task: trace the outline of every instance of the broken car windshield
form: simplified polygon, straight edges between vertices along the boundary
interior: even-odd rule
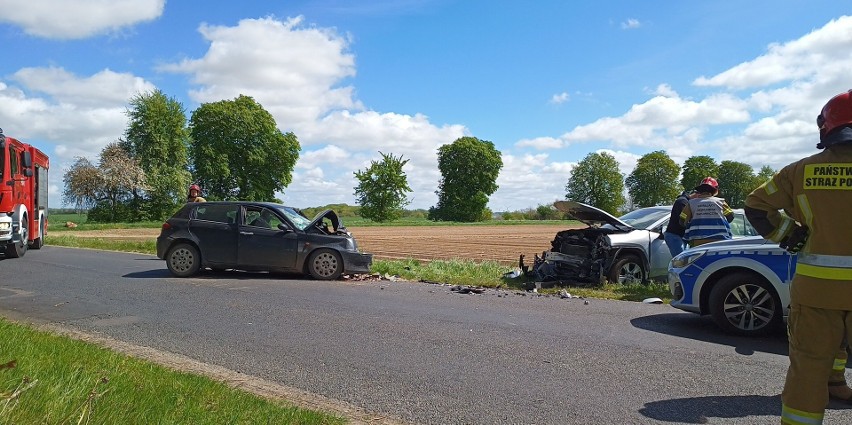
[[[280,207],[276,209],[288,219],[300,230],[305,230],[311,224],[312,220],[309,219],[300,214],[295,209],[288,207]]]

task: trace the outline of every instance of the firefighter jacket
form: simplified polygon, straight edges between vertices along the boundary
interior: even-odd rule
[[[766,238],[776,242],[785,240],[799,224],[809,228],[809,237],[797,257],[795,274],[791,284],[791,300],[796,303],[818,308],[841,310],[852,310],[852,228],[849,224],[850,209],[852,205],[852,143],[841,143],[827,148],[821,152],[788,165],[782,169],[768,181],[753,191],[746,199],[746,213],[752,225]]]
[[[706,194],[698,194],[685,205],[680,215],[680,222],[685,225],[686,229],[684,238],[689,242],[690,246],[695,246],[714,241],[732,238],[730,223],[734,217],[733,212],[724,199]]]

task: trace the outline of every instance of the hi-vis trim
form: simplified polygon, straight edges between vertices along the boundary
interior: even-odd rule
[[[774,181],[774,178],[770,178],[765,184],[765,190],[768,195],[772,195],[778,191],[778,189]]]
[[[767,237],[774,242],[780,242],[792,229],[793,223],[794,225],[794,220],[786,215],[783,215],[778,227]]]
[[[845,371],[847,361],[845,360],[847,359],[840,359],[836,358],[834,362],[833,369],[833,370],[837,372],[841,371]]]
[[[814,189],[845,190],[852,190],[852,164],[848,163],[829,163],[827,164],[809,164],[805,165],[803,180],[803,186],[805,190]]]
[[[800,253],[798,257],[798,263],[824,267],[848,268],[852,269],[852,256],[828,255],[822,254]]]
[[[789,407],[782,404],[782,411],[781,420],[782,424],[797,425],[822,425],[823,423],[824,414],[807,412]]]
[[[798,263],[796,269],[796,274],[800,275],[829,280],[852,280],[852,269],[844,268],[825,267]]]
[[[801,194],[797,196],[798,205],[799,203],[799,208],[804,216],[806,221],[806,226],[812,227],[813,214],[806,194]]]

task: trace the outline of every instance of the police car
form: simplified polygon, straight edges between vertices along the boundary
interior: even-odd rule
[[[711,315],[715,323],[726,332],[747,336],[761,335],[772,331],[781,325],[788,311],[790,300],[789,291],[791,278],[795,272],[796,256],[790,254],[775,243],[760,237],[749,237],[739,239],[710,243],[689,249],[674,257],[669,265],[668,282],[673,298],[672,307],[702,315]]]

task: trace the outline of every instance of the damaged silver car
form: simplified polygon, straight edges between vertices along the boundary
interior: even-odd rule
[[[607,281],[620,284],[645,283],[652,279],[661,279],[666,277],[671,256],[662,234],[670,218],[671,206],[657,206],[638,209],[617,218],[604,211],[589,205],[572,201],[557,201],[553,206],[570,218],[583,222],[588,228],[559,231],[551,243],[551,249],[542,253],[540,258],[537,254],[531,267],[524,264],[524,255],[520,259],[520,267],[527,276],[537,282],[547,282],[598,285]],[[759,235],[746,219],[742,210],[734,210],[735,217],[731,227],[734,238]]]

